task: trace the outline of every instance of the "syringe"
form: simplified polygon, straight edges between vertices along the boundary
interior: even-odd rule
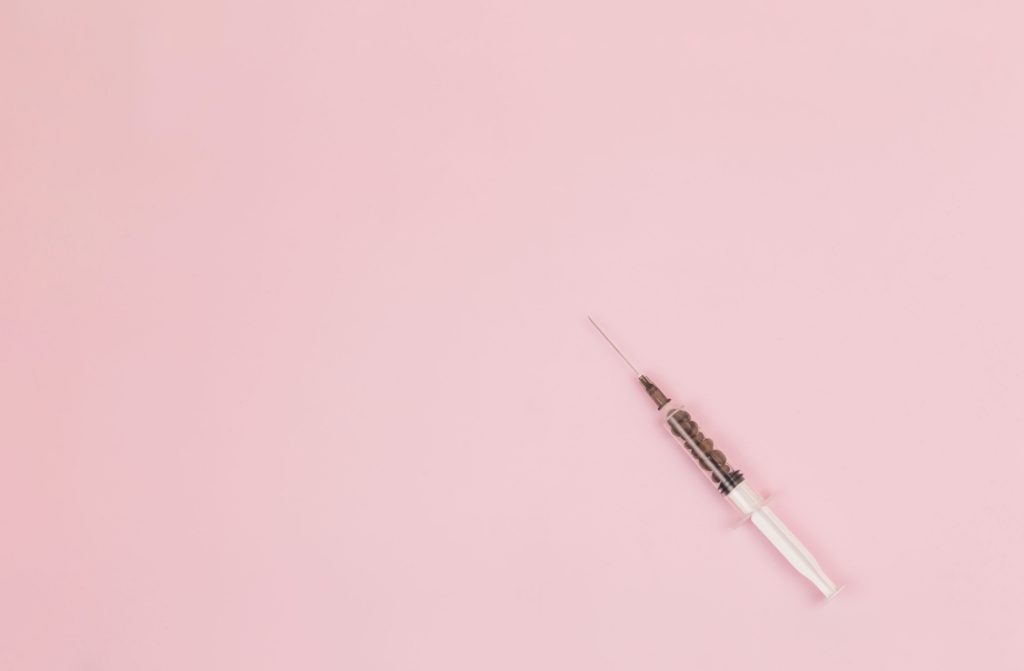
[[[725,454],[714,446],[713,441],[704,435],[689,413],[679,405],[672,405],[669,398],[645,375],[632,364],[592,318],[588,318],[597,330],[635,373],[644,389],[663,416],[666,429],[710,478],[720,491],[746,519],[750,520],[800,574],[810,580],[830,601],[841,589],[825,573],[811,553],[784,524],[766,503],[764,498],[746,482],[742,473],[728,464]]]

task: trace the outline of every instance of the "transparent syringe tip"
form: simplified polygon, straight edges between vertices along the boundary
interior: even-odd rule
[[[665,405],[669,403],[671,399],[666,396],[647,376],[641,375],[639,380],[646,392],[655,404],[660,411]]]

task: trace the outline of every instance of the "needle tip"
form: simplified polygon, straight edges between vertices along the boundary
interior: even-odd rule
[[[590,315],[586,315],[588,319],[595,328],[623,360],[636,374],[639,378],[641,375],[639,370],[631,363]]]

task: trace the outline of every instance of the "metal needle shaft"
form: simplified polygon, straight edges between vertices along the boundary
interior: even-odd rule
[[[591,323],[598,331],[615,351],[636,374],[639,377],[641,377],[639,370],[631,363],[608,336],[593,319],[593,318],[588,315],[588,319]]]

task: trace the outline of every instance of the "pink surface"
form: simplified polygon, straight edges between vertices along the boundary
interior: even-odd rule
[[[0,12],[0,409],[0,668],[21,671],[691,669],[1022,669],[1024,649],[1024,527],[1019,496],[1024,369],[1021,171],[1024,167],[1024,12],[1018,2],[521,2],[90,2],[7,0]],[[848,590],[827,607],[749,526],[733,529],[735,515],[663,433],[646,398],[584,318],[589,312],[697,418]]]

